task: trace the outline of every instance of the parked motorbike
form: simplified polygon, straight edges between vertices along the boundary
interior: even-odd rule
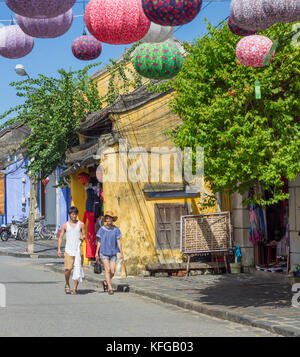
[[[6,226],[7,225],[3,224],[2,223],[0,233],[0,237],[2,241],[7,241],[10,235],[10,225]]]

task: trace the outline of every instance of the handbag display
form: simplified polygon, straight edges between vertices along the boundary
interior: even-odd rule
[[[97,261],[94,265],[94,273],[97,274],[101,274],[102,272],[102,268],[101,263],[97,263]]]

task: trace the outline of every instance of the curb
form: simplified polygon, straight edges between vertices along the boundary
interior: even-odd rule
[[[27,253],[14,253],[3,251],[0,250],[0,256],[8,256],[22,258],[40,258],[38,259],[45,258],[51,258],[51,259],[55,258],[60,259],[55,255],[44,255],[36,253],[31,253],[33,254]]]
[[[273,333],[281,335],[285,337],[300,337],[300,332],[295,331],[289,326],[284,326],[276,324],[272,325],[258,320],[246,315],[241,315],[228,310],[213,308],[207,305],[186,300],[176,298],[160,293],[160,294],[149,291],[126,284],[117,284],[113,283],[112,286],[119,291],[131,292],[132,293],[143,296],[166,303],[177,306],[184,309],[189,310],[211,316],[217,318],[241,324],[263,329]],[[99,283],[99,279],[85,276],[84,280],[93,283]],[[51,270],[60,273],[64,273],[58,266],[46,266]]]

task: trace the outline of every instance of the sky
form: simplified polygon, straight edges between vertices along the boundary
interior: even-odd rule
[[[14,69],[17,64],[23,64],[31,78],[35,78],[39,74],[43,74],[47,76],[58,77],[57,71],[61,68],[76,70],[84,68],[86,64],[101,62],[99,67],[92,68],[89,72],[89,75],[97,71],[108,63],[110,58],[114,59],[120,56],[124,52],[126,47],[130,47],[130,45],[113,45],[103,44],[102,55],[93,61],[80,61],[73,56],[71,49],[71,45],[74,39],[82,35],[84,23],[83,16],[79,16],[74,18],[73,24],[67,33],[62,36],[55,39],[35,39],[35,44],[31,53],[24,57],[19,59],[6,59],[0,55],[0,115],[10,108],[23,103],[23,99],[16,96],[16,92],[15,88],[8,85],[12,82],[16,82],[25,78],[19,76],[15,73]],[[229,16],[230,1],[223,0],[214,0],[209,2],[205,1],[203,2],[201,11],[193,21],[183,26],[176,28],[174,37],[182,41],[192,41],[199,36],[203,36],[206,32],[205,17],[211,24],[215,25]],[[0,26],[9,25],[11,16],[16,17],[6,5],[4,0],[0,0]],[[73,8],[74,17],[83,14],[83,0],[77,0]]]

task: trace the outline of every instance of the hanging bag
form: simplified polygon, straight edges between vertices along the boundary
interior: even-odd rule
[[[102,272],[102,268],[101,263],[97,263],[97,261],[94,265],[94,273],[97,274],[101,274]]]

